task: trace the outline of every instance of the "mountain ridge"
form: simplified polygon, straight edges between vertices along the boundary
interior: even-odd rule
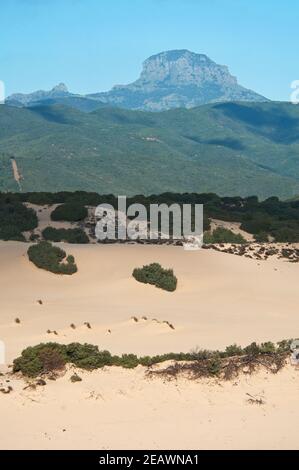
[[[82,110],[93,111],[97,106],[114,106],[132,110],[159,111],[182,107],[191,108],[201,105],[215,102],[238,101],[252,101],[259,102],[268,101],[268,99],[238,84],[237,78],[231,75],[227,66],[218,64],[204,54],[197,54],[186,49],[166,51],[151,56],[144,61],[140,77],[132,83],[127,85],[115,85],[110,91],[81,95],[70,93],[65,85],[61,83],[48,92],[41,90],[27,95],[23,94],[14,94],[7,98],[6,103],[17,106],[30,106],[39,105],[42,101],[51,99],[55,102],[59,102]],[[85,102],[78,102],[78,97]]]

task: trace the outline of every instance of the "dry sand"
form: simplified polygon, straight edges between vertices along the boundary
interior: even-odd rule
[[[166,383],[161,379],[149,379],[145,377],[143,367],[132,370],[112,368],[101,371],[88,372],[78,371],[83,382],[70,383],[71,371],[55,382],[49,381],[45,387],[39,387],[35,390],[24,389],[24,381],[13,379],[12,384],[14,391],[8,395],[0,395],[1,425],[0,434],[0,449],[197,449],[298,449],[298,422],[299,418],[298,399],[299,388],[298,373],[291,365],[275,375],[262,372],[250,377],[243,376],[237,381],[220,383],[204,380],[197,382],[180,379]],[[250,397],[262,400],[263,404],[249,404]]]
[[[219,228],[223,228],[231,231],[235,234],[237,234],[242,235],[244,239],[248,242],[252,242],[255,240],[254,235],[251,234],[245,231],[240,228],[241,224],[240,222],[233,222],[225,221],[217,219],[211,219],[211,227],[210,232],[212,232],[216,229]]]
[[[244,345],[254,341],[279,340],[285,338],[298,337],[299,325],[298,307],[299,303],[298,277],[299,265],[280,260],[257,261],[208,250],[185,252],[182,248],[165,246],[135,246],[63,245],[64,249],[75,256],[79,272],[73,276],[58,276],[38,269],[27,260],[28,243],[0,242],[0,337],[6,344],[7,361],[11,362],[26,346],[48,341],[72,342],[76,341],[93,343],[114,353],[131,352],[141,354],[187,351],[197,347],[216,349],[234,343]],[[79,371],[82,382],[74,384],[69,381],[69,375],[34,391],[24,390],[22,381],[13,379],[13,392],[8,395],[0,394],[0,412],[3,425],[0,431],[0,448],[171,448],[298,448],[297,430],[298,416],[298,372],[291,366],[274,376],[263,372],[250,378],[242,377],[237,385],[226,383],[219,385],[203,382],[191,382],[181,379],[177,382],[165,383],[158,379],[146,381],[142,367],[132,371],[114,369],[89,373]],[[154,261],[174,269],[179,281],[176,293],[168,293],[151,286],[138,283],[131,276],[133,268]],[[264,396],[265,405],[249,405],[247,393]],[[175,330],[153,319],[171,322]],[[57,331],[58,336],[46,333],[48,329]],[[15,324],[14,318],[20,318],[21,324]],[[131,319],[132,315],[139,318],[138,323]],[[92,328],[83,325],[88,321]]]

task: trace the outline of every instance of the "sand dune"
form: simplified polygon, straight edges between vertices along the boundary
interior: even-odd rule
[[[7,449],[205,449],[298,449],[298,395],[299,391],[298,372],[291,365],[275,375],[263,372],[249,377],[243,376],[235,382],[219,382],[212,380],[188,381],[182,378],[171,382],[160,379],[146,379],[143,367],[139,367],[135,370],[126,370],[118,368],[106,368],[101,371],[88,372],[78,371],[83,382],[71,383],[69,379],[73,371],[69,370],[64,377],[35,390],[25,389],[24,381],[13,379],[11,383],[14,391],[7,395],[0,394],[1,421],[6,424],[0,429],[0,449]],[[263,401],[261,405],[249,403],[252,396]]]
[[[299,302],[298,279],[299,265],[279,260],[257,261],[208,250],[185,252],[182,248],[166,246],[110,246],[88,245],[84,246],[64,245],[65,249],[75,256],[80,271],[73,276],[58,276],[38,269],[28,261],[26,254],[28,244],[9,242],[1,242],[0,247],[0,283],[1,287],[0,308],[0,323],[1,339],[5,341],[9,362],[25,347],[43,341],[55,340],[63,342],[84,341],[94,343],[114,353],[131,352],[141,354],[186,351],[196,347],[218,349],[235,342],[244,345],[252,341],[278,340],[298,336],[299,326],[298,306]],[[156,260],[166,267],[173,267],[178,279],[178,290],[174,293],[169,293],[148,285],[137,283],[131,276],[133,268]],[[153,319],[170,322],[176,329],[170,329],[166,324],[156,323]],[[148,320],[132,321],[131,316],[141,317],[146,316]],[[48,329],[57,331],[58,336],[46,333]],[[85,327],[83,322],[90,322],[92,329]],[[21,319],[20,325],[13,322],[16,317]],[[72,323],[76,325],[76,329],[69,328]],[[37,303],[40,298],[44,304]]]

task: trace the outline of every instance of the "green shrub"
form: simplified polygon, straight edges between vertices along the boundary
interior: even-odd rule
[[[57,206],[51,214],[51,219],[54,221],[64,221],[77,222],[83,220],[87,217],[88,213],[88,212],[85,206],[79,204],[71,203],[67,203]]]
[[[291,340],[283,340],[277,343],[277,352],[279,353],[286,352],[290,351],[290,348],[293,341],[293,339],[289,339]]]
[[[231,243],[238,244],[242,244],[247,242],[241,234],[236,234],[225,228],[219,227],[214,230],[212,234],[210,233],[206,233],[205,232],[203,241],[206,244]]]
[[[0,239],[6,241],[16,241],[25,242],[26,240],[23,234],[19,231],[18,227],[14,226],[8,226],[4,227],[0,227]]]
[[[119,363],[122,367],[127,368],[134,368],[138,366],[139,362],[139,360],[137,356],[133,354],[123,354],[121,358],[120,359]]]
[[[42,233],[44,239],[50,241],[57,242],[61,242],[61,241],[73,244],[84,244],[89,243],[89,239],[85,232],[81,228],[67,229],[58,229],[51,227],[46,227]]]
[[[66,253],[61,248],[51,245],[51,243],[43,241],[35,245],[30,246],[28,250],[28,254],[29,260],[35,264],[39,268],[52,272],[56,274],[62,274],[69,275],[73,274],[77,272],[77,267],[74,261],[74,259],[70,254],[66,259]]]
[[[90,370],[100,368],[106,365],[112,365],[112,357],[109,351],[99,351],[98,346],[88,344],[72,343],[66,347],[66,353],[68,361],[69,362],[81,368]]]
[[[251,344],[244,348],[244,352],[249,355],[254,356],[258,356],[256,355],[260,354],[260,349],[259,344],[258,346],[256,342],[251,343]]]
[[[141,268],[135,268],[133,272],[133,277],[138,281],[144,283],[148,283],[167,291],[171,292],[176,290],[177,284],[177,279],[174,274],[172,269],[163,269],[159,263],[152,263],[152,264],[144,266]]]
[[[299,227],[296,228],[298,229],[294,229],[287,227],[283,227],[279,229],[274,231],[273,230],[273,234],[276,242],[284,242],[295,243],[299,241]]]
[[[210,360],[208,364],[208,371],[210,374],[211,375],[218,375],[221,369],[221,362],[219,358],[215,358],[215,359]]]
[[[36,214],[34,210],[30,209],[14,198],[9,196],[5,197],[0,197],[0,240],[5,240],[26,241],[22,233],[22,232],[32,230],[37,227],[38,223]]]
[[[241,229],[245,230],[245,231],[253,234],[257,234],[261,232],[264,232],[269,233],[274,220],[273,217],[265,213],[257,213],[253,212],[252,215],[250,212],[245,218],[244,216],[244,220],[241,225]]]
[[[276,347],[274,343],[272,342],[265,342],[260,345],[260,350],[261,354],[271,354],[276,352]]]
[[[48,343],[46,344],[41,344],[34,347],[29,347],[24,350],[19,358],[16,359],[13,364],[13,371],[17,372],[21,371],[25,375],[31,377],[35,377],[41,374],[57,370],[61,370],[65,365],[67,361],[65,353],[65,346],[55,343]]]
[[[270,241],[269,240],[269,235],[265,232],[260,232],[254,236],[256,242],[262,243]]]
[[[234,344],[235,345],[231,345],[227,347],[226,346],[225,355],[228,357],[238,356],[242,355],[243,351],[241,347]]]

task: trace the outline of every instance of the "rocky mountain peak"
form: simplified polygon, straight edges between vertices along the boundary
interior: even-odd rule
[[[67,86],[63,83],[62,82],[52,88],[51,93],[69,93]]]
[[[198,54],[185,49],[181,50],[172,50],[159,53],[150,57],[144,62],[140,77],[134,82],[128,85],[120,85],[113,87],[111,91],[103,93],[98,93],[91,96],[107,104],[119,107],[151,111],[161,111],[181,107],[189,108],[208,103],[230,101],[267,101],[266,98],[254,92],[239,85],[236,78],[231,75],[227,66],[218,64],[204,54]]]
[[[191,85],[200,86],[206,82],[233,84],[237,84],[236,78],[231,75],[227,67],[217,64],[204,54],[198,54],[185,50],[174,50],[160,53],[149,58],[144,62],[142,72],[139,80],[139,84],[148,84],[152,83],[175,86],[182,86]]]

